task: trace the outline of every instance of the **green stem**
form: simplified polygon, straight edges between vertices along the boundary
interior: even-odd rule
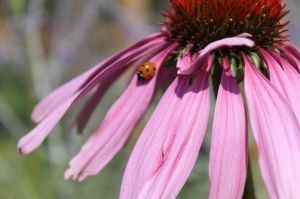
[[[219,70],[215,72],[214,73],[212,76],[212,80],[213,90],[216,98],[217,98],[218,90],[221,82],[222,72],[223,71]]]
[[[255,195],[253,179],[252,174],[250,161],[250,157],[248,155],[248,161],[247,176],[242,199],[256,199]]]

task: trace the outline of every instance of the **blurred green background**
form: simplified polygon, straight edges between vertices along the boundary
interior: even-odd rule
[[[125,87],[128,78],[132,72],[128,71],[108,92],[93,116],[81,140],[76,134],[75,128],[68,135],[64,134],[80,106],[73,108],[56,127],[40,148],[26,156],[19,155],[16,145],[18,140],[32,129],[35,125],[30,119],[31,112],[35,104],[58,86],[116,52],[151,33],[159,31],[160,27],[156,25],[162,20],[161,14],[164,8],[168,8],[168,3],[164,0],[33,0],[0,0],[0,199],[113,199],[118,197],[123,172],[134,144],[161,95],[156,96],[154,102],[134,131],[133,135],[124,148],[100,174],[94,177],[90,177],[80,183],[71,180],[65,181],[63,177],[64,172],[68,167],[68,161],[77,153],[84,142],[98,126],[112,103],[120,94]],[[211,124],[210,124],[196,165],[189,179],[178,198],[207,198],[209,183],[208,168]],[[287,6],[291,11],[286,20],[292,20],[289,26],[290,30],[291,40],[300,46],[299,34],[300,30],[299,12],[300,4],[299,0],[289,0]],[[268,198],[260,175],[257,160],[257,149],[250,134],[250,151],[257,198]]]

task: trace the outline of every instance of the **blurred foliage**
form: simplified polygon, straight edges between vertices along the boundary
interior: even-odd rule
[[[158,0],[155,0],[151,1],[151,7],[154,12],[158,13],[158,11],[161,12],[162,8],[168,8],[168,2],[166,1]]]
[[[26,76],[22,76],[22,75],[18,73],[12,65],[5,65],[0,68],[0,90],[4,98],[7,102],[12,111],[16,113],[16,114],[19,118],[21,120],[32,127],[34,125],[33,124],[30,119],[30,114],[34,106],[35,102],[32,95],[27,91],[31,91],[30,84],[27,80]]]
[[[11,8],[12,13],[13,11],[14,16],[19,17],[20,17],[25,13],[26,9],[26,1],[22,0],[11,0],[10,2]]]
[[[78,139],[74,131],[68,136],[64,135],[70,121],[74,116],[78,107],[73,108],[39,149],[26,156],[19,155],[16,146],[18,139],[35,126],[29,117],[34,106],[39,100],[56,87],[66,81],[117,51],[160,28],[156,24],[161,18],[160,14],[164,8],[168,7],[167,1],[151,0],[142,2],[138,0],[121,0],[117,1],[101,0],[86,1],[82,0],[26,0],[0,0],[0,143],[0,199],[82,199],[109,199],[118,198],[119,191],[123,173],[132,148],[155,105],[160,100],[158,96],[135,130],[132,137],[124,148],[103,170],[98,176],[91,177],[80,183],[63,179],[63,174],[68,165],[68,161],[77,153],[84,142],[97,127],[111,104],[120,94],[133,71],[128,71],[123,78],[114,85],[98,108],[85,132],[83,140]],[[190,177],[178,198],[207,198],[209,185],[208,170],[210,135],[207,133],[199,158]],[[258,198],[266,198],[266,193],[259,172],[256,147],[251,145],[251,155]]]

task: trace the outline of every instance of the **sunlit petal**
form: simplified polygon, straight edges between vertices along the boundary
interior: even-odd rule
[[[140,82],[135,75],[125,91],[110,109],[107,114],[104,120],[100,126],[84,145],[81,150],[70,162],[70,167],[65,174],[65,178],[69,178],[71,175],[75,181],[75,179],[80,181],[88,176],[97,174],[114,156],[122,147],[128,138],[134,127],[147,108],[151,100],[155,88],[156,76],[154,76],[149,82]],[[150,61],[156,64],[158,71],[168,54],[177,45],[173,45],[152,59]]]
[[[300,129],[296,118],[288,103],[277,90],[271,85],[269,81],[258,72],[245,56],[244,57],[246,70],[245,75],[245,91],[248,107],[251,124],[256,142],[259,150],[259,160],[263,178],[266,184],[270,198],[275,199],[288,198],[295,199],[299,197],[300,193],[300,169],[299,171],[300,163]]]
[[[30,132],[19,141],[17,146],[22,154],[26,154],[30,153],[30,152],[38,147],[50,132],[53,128],[63,116],[70,108],[73,105],[85,95],[100,82],[104,79],[111,74],[124,66],[129,62],[131,62],[133,58],[144,53],[145,53],[145,49],[141,48],[135,53],[130,56],[126,57],[115,62],[100,73],[93,79],[83,88],[70,98],[62,104],[52,112],[40,123]],[[163,47],[166,45],[162,42],[161,46]]]
[[[35,106],[31,116],[33,121],[37,123],[41,121],[59,106],[67,100],[76,92],[81,88],[82,88],[92,79],[99,73],[100,73],[108,67],[109,67],[121,59],[123,60],[128,58],[132,60],[140,56],[142,52],[152,48],[164,40],[163,34],[159,33],[155,34],[149,36],[144,39],[112,56],[103,61],[84,73],[73,79],[61,86],[56,89],[50,94]]]
[[[211,148],[210,155],[209,171],[211,180],[210,187],[209,198],[214,199],[218,198],[223,199],[241,199],[243,192],[246,178],[247,164],[247,122],[243,99],[238,87],[230,73],[227,59],[223,59],[223,68],[224,68],[221,82],[218,93],[214,117]]]

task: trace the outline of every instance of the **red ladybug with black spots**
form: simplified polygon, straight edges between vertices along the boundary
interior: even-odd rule
[[[154,63],[150,62],[146,62],[144,63],[140,66],[138,67],[137,72],[137,76],[139,81],[143,81],[151,79],[155,74],[156,72],[156,65]]]

